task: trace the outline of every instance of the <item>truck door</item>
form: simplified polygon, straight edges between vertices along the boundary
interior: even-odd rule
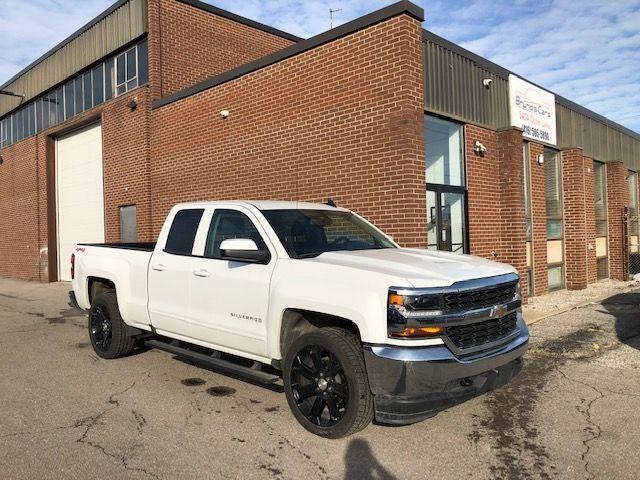
[[[202,246],[190,279],[190,313],[194,335],[199,339],[213,345],[237,351],[266,356],[266,323],[269,300],[270,281],[275,264],[275,251],[264,231],[251,212],[241,207],[231,207],[227,208],[215,207],[205,241]],[[220,259],[220,244],[226,239],[251,239],[261,248],[267,247],[272,254],[269,264],[244,263]]]
[[[191,336],[189,312],[189,282],[194,271],[198,266],[198,260],[192,256],[197,233],[205,210],[200,208],[178,210],[172,220],[170,229],[166,237],[166,243],[155,250],[151,259],[148,276],[149,300],[149,312],[151,323],[160,333],[166,332],[187,337]]]

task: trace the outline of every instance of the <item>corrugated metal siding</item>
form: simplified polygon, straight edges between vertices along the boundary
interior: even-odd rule
[[[593,119],[560,104],[556,104],[558,143],[558,148],[581,147],[585,155],[597,160],[605,162],[622,161],[631,169],[640,171],[640,141],[614,127]]]
[[[147,0],[130,0],[118,8],[56,51],[42,60],[11,83],[5,86],[5,90],[25,95],[25,101],[31,99],[86,67],[145,33],[147,29]],[[0,94],[0,117],[20,104],[20,99]]]
[[[447,48],[425,39],[424,43],[425,85],[425,107],[428,111],[441,114],[462,121],[494,129],[503,128],[509,126],[508,97],[508,80],[484,68],[471,59],[465,57]],[[483,80],[488,78],[492,79],[491,88],[486,88],[483,84]]]
[[[510,127],[508,81],[509,71],[426,30],[423,35],[425,74],[425,109],[462,122],[466,122],[493,129]],[[622,161],[631,169],[640,171],[640,135],[564,98],[556,96],[558,148],[582,147],[587,155],[603,162]],[[486,89],[481,81],[489,77],[493,81],[490,89]]]

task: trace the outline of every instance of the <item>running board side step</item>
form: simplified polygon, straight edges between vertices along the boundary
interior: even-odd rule
[[[167,343],[159,340],[146,340],[145,345],[151,348],[156,348],[174,354],[179,357],[191,360],[195,362],[203,364],[223,373],[227,373],[240,376],[262,384],[274,384],[279,380],[279,376],[275,375],[253,368],[242,366],[223,359],[192,351],[174,344]]]

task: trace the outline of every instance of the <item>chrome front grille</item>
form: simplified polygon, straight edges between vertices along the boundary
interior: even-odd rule
[[[492,343],[509,336],[515,331],[517,324],[517,312],[513,312],[499,319],[491,319],[476,323],[466,324],[468,325],[449,326],[445,328],[445,334],[456,347],[463,350],[480,346],[486,344]]]
[[[445,293],[443,297],[443,310],[447,313],[451,313],[474,310],[504,304],[514,299],[516,293],[517,281],[513,281],[488,287],[472,290],[467,290]]]

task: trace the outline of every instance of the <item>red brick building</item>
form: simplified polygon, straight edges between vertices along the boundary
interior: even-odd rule
[[[78,241],[150,241],[155,238],[170,207],[177,202],[210,199],[269,199],[323,201],[329,198],[367,217],[403,245],[470,253],[510,263],[519,269],[530,294],[539,295],[556,288],[581,289],[601,278],[627,278],[638,251],[638,184],[636,171],[640,166],[640,135],[521,79],[510,72],[423,29],[423,10],[408,2],[400,2],[309,39],[304,40],[194,0],[122,0],[1,86],[0,104],[0,272],[4,276],[49,282],[67,278],[69,247]]]

